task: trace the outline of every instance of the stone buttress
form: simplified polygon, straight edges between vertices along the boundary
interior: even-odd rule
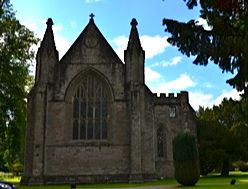
[[[53,89],[54,75],[54,68],[58,61],[58,51],[56,50],[53,32],[52,28],[53,22],[50,17],[47,21],[47,27],[42,41],[37,53],[36,60],[37,64],[36,65],[35,84],[28,96],[28,118],[27,122],[25,156],[24,165],[25,163],[24,175],[25,175],[22,179],[22,183],[25,183],[31,176],[33,180],[31,182],[39,184],[43,182],[45,162],[45,151],[47,119],[47,102],[52,99],[52,94],[49,92],[52,87]]]

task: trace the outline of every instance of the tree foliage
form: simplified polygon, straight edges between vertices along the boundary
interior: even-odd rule
[[[240,101],[235,101],[231,99],[224,99],[221,104],[212,108],[200,108],[197,113],[197,127],[199,147],[200,166],[201,174],[205,175],[209,173],[220,166],[222,175],[228,175],[229,171],[229,166],[231,162],[238,160],[247,161],[248,159],[247,153],[248,149],[248,141],[247,136],[248,132],[247,111],[248,104],[247,97],[243,97]]]
[[[31,31],[21,24],[15,17],[15,13],[9,0],[0,0],[0,170],[5,166],[10,167],[15,161],[22,161],[23,156],[24,138],[24,134],[26,123],[26,98],[27,94],[26,87],[29,81],[29,67],[34,55],[31,46],[37,43],[37,39]]]
[[[188,133],[179,133],[173,140],[173,155],[175,171],[175,177],[178,182],[184,186],[194,186],[197,182],[199,179],[200,175],[199,168],[198,153],[195,136],[192,135]]]
[[[176,161],[197,161],[198,159],[198,152],[196,144],[196,140],[194,136],[188,133],[179,133],[173,140],[173,159]]]
[[[165,31],[170,33],[171,37],[168,38],[168,42],[173,45],[178,47],[179,51],[188,56],[196,56],[196,57],[193,63],[199,65],[206,65],[210,62],[216,63],[223,72],[230,72],[236,75],[226,82],[239,91],[243,91],[248,94],[248,62],[247,64],[248,56],[248,14],[247,16],[248,1],[244,0],[184,0],[190,10],[196,6],[200,6],[200,17],[206,20],[209,27],[205,28],[196,20],[191,20],[186,23],[170,19],[164,19],[162,24],[166,26]]]

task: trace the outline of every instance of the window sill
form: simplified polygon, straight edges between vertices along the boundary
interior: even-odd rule
[[[72,140],[71,143],[75,145],[84,146],[109,146],[110,144],[108,140]]]

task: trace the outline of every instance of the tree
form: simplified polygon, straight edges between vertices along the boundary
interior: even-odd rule
[[[220,142],[221,137],[223,138],[225,136],[221,136],[221,132],[221,128],[216,125],[213,119],[213,112],[212,110],[208,108],[204,109],[203,107],[200,107],[197,113],[197,135],[199,148],[199,152],[200,170],[201,175],[206,175],[211,172],[219,165],[223,151],[221,147]]]
[[[29,66],[34,56],[34,52],[31,47],[33,45],[39,42],[32,32],[24,26],[15,18],[15,14],[12,6],[9,0],[0,0],[0,169],[4,169],[4,166],[10,167],[14,163],[23,159],[24,134],[26,123],[26,99],[27,93],[26,88],[29,78]]]
[[[173,140],[173,156],[175,172],[175,177],[178,182],[184,186],[194,186],[197,182],[199,180],[200,174],[199,170],[198,151],[195,136],[192,135],[188,133],[179,133]]]
[[[248,141],[247,136],[248,132],[247,111],[248,104],[247,103],[247,99],[243,97],[240,101],[235,101],[231,99],[224,99],[221,104],[212,108],[200,108],[197,114],[197,129],[199,146],[200,162],[200,166],[201,174],[207,174],[217,167],[221,165],[221,175],[225,176],[229,174],[229,169],[230,163],[234,161],[239,160],[247,161],[248,159],[247,153],[248,147]]]
[[[191,20],[186,23],[181,22],[170,19],[164,19],[162,24],[166,26],[165,31],[170,33],[171,37],[168,38],[168,42],[173,45],[178,47],[180,52],[188,56],[192,55],[196,57],[193,63],[199,65],[207,65],[210,61],[218,65],[223,72],[229,72],[237,74],[226,82],[239,91],[244,91],[246,95],[248,92],[248,42],[247,44],[248,38],[248,1],[244,0],[183,0],[187,1],[187,5],[190,10],[199,4],[201,8],[200,13],[200,17],[206,20],[211,29],[206,29],[195,20]]]
[[[235,113],[238,118],[233,125],[230,130],[238,139],[240,145],[239,146],[239,153],[240,155],[239,160],[244,161],[248,161],[248,138],[247,140],[248,132],[248,97],[246,96],[244,96],[239,102],[236,106],[236,110]]]

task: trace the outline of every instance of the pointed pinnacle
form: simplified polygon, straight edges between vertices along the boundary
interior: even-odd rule
[[[132,27],[136,27],[138,24],[137,20],[134,18],[133,18],[130,24],[131,24]]]
[[[52,27],[53,23],[53,20],[50,18],[49,17],[46,23],[48,27]]]

